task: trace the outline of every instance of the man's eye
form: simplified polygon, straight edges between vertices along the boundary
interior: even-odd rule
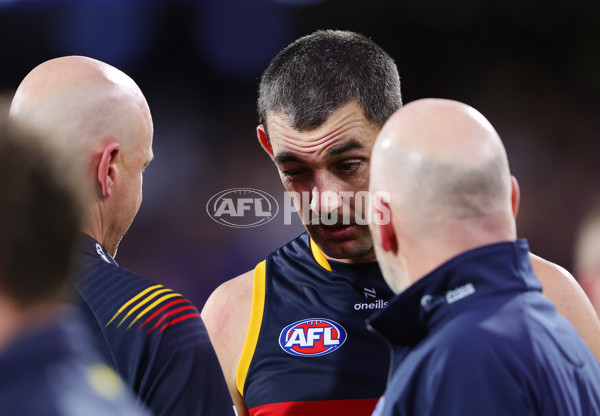
[[[298,169],[296,170],[291,170],[283,171],[284,175],[288,177],[292,177],[297,176],[307,171],[303,170],[304,169]]]
[[[360,162],[349,162],[338,165],[338,169],[346,172],[350,172],[355,170],[363,163],[359,161]]]

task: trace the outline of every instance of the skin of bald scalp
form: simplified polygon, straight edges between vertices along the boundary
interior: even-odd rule
[[[53,136],[70,148],[87,174],[86,178],[95,191],[90,202],[90,209],[82,231],[93,237],[114,256],[121,238],[127,231],[139,209],[142,199],[143,171],[153,158],[152,145],[153,126],[150,111],[142,92],[132,79],[115,68],[87,57],[66,57],[47,61],[34,68],[22,82],[16,92],[11,105],[10,114],[12,118],[24,120],[30,125],[41,130],[52,130]]]

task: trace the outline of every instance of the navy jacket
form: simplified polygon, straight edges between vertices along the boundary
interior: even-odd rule
[[[82,235],[73,282],[79,298],[77,303],[82,313],[83,319],[93,336],[95,347],[109,365],[116,369],[143,403],[158,416],[214,416],[233,415],[233,405],[218,361],[199,312],[191,302],[179,294],[120,267],[99,243],[87,235]]]
[[[532,271],[526,241],[520,240],[515,242],[499,243],[471,250],[450,260],[395,297],[386,309],[371,317],[370,326],[389,340],[394,350],[393,374],[374,415],[462,416],[477,415],[548,415],[581,416],[600,415],[600,365],[572,325],[556,311],[552,303],[541,294],[541,285]]]
[[[145,411],[137,406],[132,395],[114,372],[91,353],[85,337],[85,331],[81,331],[73,324],[67,324],[66,321],[31,330],[0,351],[0,415],[5,416],[136,416],[149,415]]]

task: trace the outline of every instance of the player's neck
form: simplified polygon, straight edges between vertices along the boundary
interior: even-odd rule
[[[324,253],[325,258],[328,260],[340,262],[345,263],[362,263],[375,262],[377,261],[375,251],[372,249],[366,253],[359,256],[354,257],[350,258],[343,258],[343,259],[331,257]]]

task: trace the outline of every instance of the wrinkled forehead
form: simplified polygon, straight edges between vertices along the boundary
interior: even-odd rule
[[[370,153],[380,128],[367,120],[360,105],[354,102],[349,102],[338,109],[320,126],[311,130],[298,130],[291,126],[290,120],[287,114],[271,112],[267,114],[267,126],[271,143],[275,156],[282,152],[289,152],[315,156],[320,155],[338,155],[350,150],[362,150]]]

